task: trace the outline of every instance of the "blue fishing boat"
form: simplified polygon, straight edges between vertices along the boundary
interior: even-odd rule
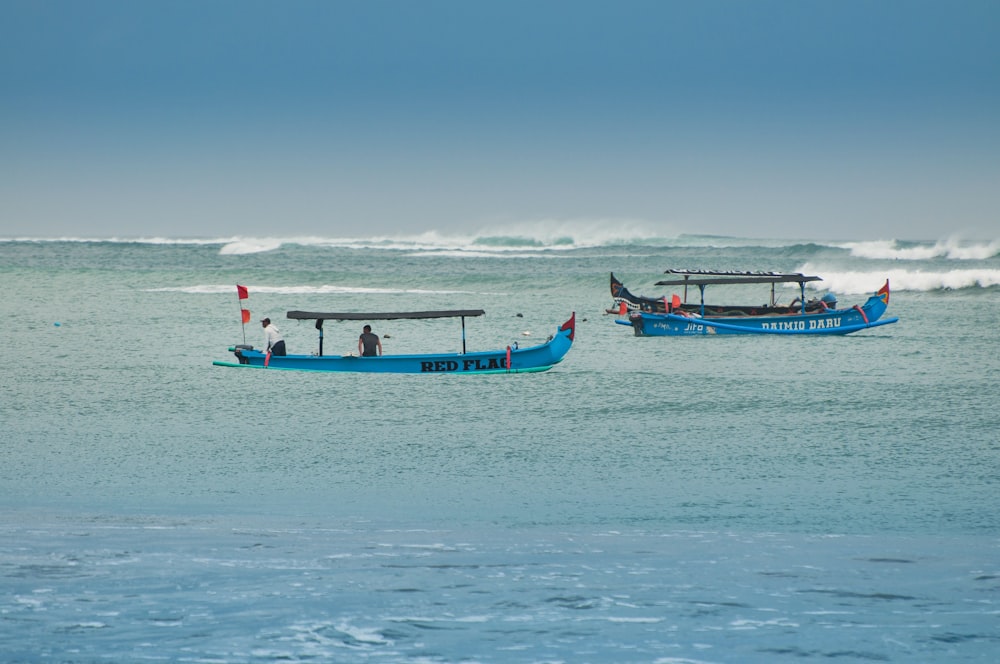
[[[246,345],[238,345],[228,349],[237,357],[236,361],[214,361],[214,366],[264,369],[348,372],[434,374],[498,374],[540,372],[550,369],[562,360],[572,345],[575,334],[575,313],[544,343],[529,347],[521,347],[516,343],[498,350],[468,352],[466,348],[465,318],[483,316],[484,311],[477,309],[386,313],[339,313],[288,311],[287,318],[297,320],[313,320],[319,333],[319,353],[306,355],[272,355]],[[436,318],[460,318],[462,322],[462,352],[386,355],[371,357],[353,355],[323,355],[323,321],[361,321]]]
[[[684,281],[684,294],[683,299],[676,294],[669,298],[665,295],[652,297],[634,294],[611,272],[610,279],[610,290],[614,306],[606,311],[624,316],[628,311],[643,311],[655,313],[676,313],[685,312],[702,315],[749,315],[782,314],[788,313],[788,306],[780,306],[775,303],[773,290],[770,304],[754,305],[714,304],[687,302],[687,286],[690,281]],[[667,273],[684,275],[688,279],[695,275],[705,276],[712,275],[774,275],[778,273],[763,273],[719,271],[668,270]],[[826,307],[818,300],[811,300],[806,303],[806,312],[820,312]]]
[[[808,302],[805,296],[805,284],[822,278],[795,273],[682,270],[667,270],[668,273],[682,278],[656,282],[660,286],[682,286],[686,289],[695,285],[700,290],[701,302],[693,307],[687,303],[681,303],[676,295],[668,302],[665,297],[662,311],[631,311],[615,323],[632,327],[636,336],[685,336],[715,334],[832,335],[841,335],[897,322],[898,318],[882,318],[888,306],[890,293],[888,281],[863,304],[845,308],[837,308],[836,300],[831,294]],[[703,297],[707,286],[730,285],[771,284],[770,303],[756,307],[707,307]],[[775,285],[782,283],[799,283],[800,295],[788,306],[779,306],[775,300]]]

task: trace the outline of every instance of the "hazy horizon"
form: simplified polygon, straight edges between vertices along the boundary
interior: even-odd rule
[[[665,237],[682,234],[833,240],[966,238],[991,241],[1000,237],[1000,8],[996,3],[738,2],[367,2],[42,2],[0,5],[0,82],[5,92],[0,117],[0,237],[364,237],[432,232],[454,234],[538,224],[638,226]]]

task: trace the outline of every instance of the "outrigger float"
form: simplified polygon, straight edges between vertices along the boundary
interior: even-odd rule
[[[641,298],[648,301],[646,309],[628,310],[627,306],[621,308],[624,319],[615,320],[617,324],[632,326],[635,336],[684,336],[718,334],[829,335],[841,335],[897,322],[898,318],[881,318],[887,309],[890,293],[888,281],[863,304],[841,309],[836,308],[836,300],[831,296],[807,302],[805,296],[805,284],[822,278],[794,273],[684,270],[668,270],[667,274],[682,277],[656,282],[657,286],[684,286],[686,300],[688,286],[697,286],[700,292],[700,304],[695,305],[683,302],[675,295],[669,300],[662,298],[662,309],[652,310],[653,298]],[[706,285],[742,285],[747,284],[771,284],[770,303],[760,306],[710,306],[705,304],[704,296]],[[775,300],[775,283],[799,283],[800,295],[791,306],[779,306]]]
[[[214,361],[215,366],[243,368],[342,372],[436,374],[495,374],[540,372],[550,369],[562,360],[572,345],[575,334],[575,313],[544,343],[530,347],[520,347],[515,343],[499,350],[466,352],[465,318],[485,315],[482,309],[385,313],[337,313],[289,311],[286,318],[297,320],[314,320],[319,334],[319,350],[318,354],[273,356],[247,345],[236,345],[229,349],[237,358],[236,362]],[[462,353],[407,354],[364,357],[353,355],[323,355],[323,323],[328,320],[345,321],[452,318],[462,319]]]

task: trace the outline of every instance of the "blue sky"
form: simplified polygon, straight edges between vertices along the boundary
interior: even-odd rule
[[[638,222],[663,232],[811,239],[937,239],[957,234],[982,239],[1000,238],[1000,2],[843,1],[507,1],[106,1],[0,0],[0,236],[180,236],[279,235],[362,236],[429,231],[460,232],[538,222]]]

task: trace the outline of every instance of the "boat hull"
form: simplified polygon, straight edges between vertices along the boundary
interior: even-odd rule
[[[840,310],[830,310],[820,313],[750,316],[716,317],[704,317],[664,313],[632,312],[627,319],[616,320],[619,324],[632,326],[635,336],[691,336],[721,334],[822,335],[842,335],[874,327],[897,322],[898,318],[882,318],[887,308],[887,297],[875,294],[864,305]]]
[[[227,367],[308,371],[380,373],[435,374],[492,374],[544,372],[561,361],[572,346],[575,330],[575,316],[573,316],[545,343],[531,347],[460,353],[448,353],[385,355],[376,357],[300,355],[268,356],[258,350],[236,347],[230,349],[237,358],[236,362],[215,361],[213,365]]]

